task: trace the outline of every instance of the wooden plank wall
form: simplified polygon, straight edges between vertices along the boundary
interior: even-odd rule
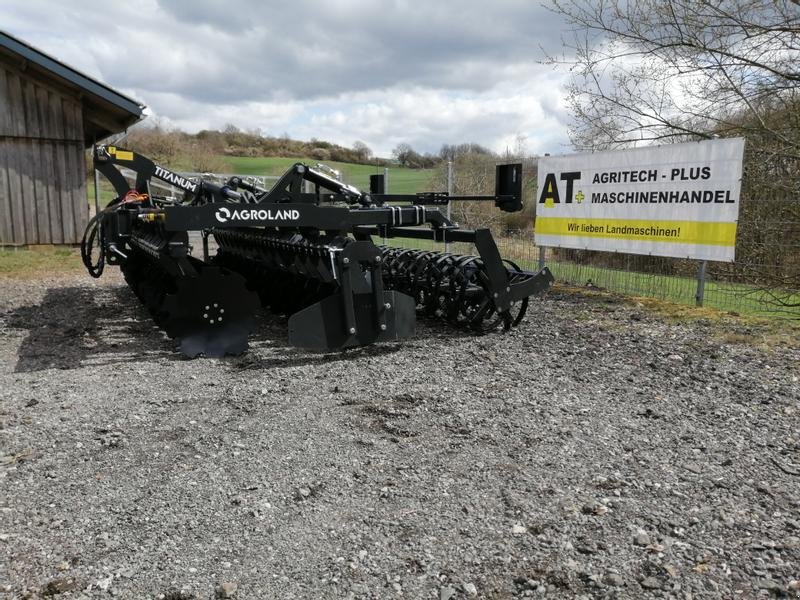
[[[82,105],[79,99],[26,75],[13,66],[0,62],[0,245],[61,244],[78,244],[89,215],[85,183],[86,175],[83,141]]]

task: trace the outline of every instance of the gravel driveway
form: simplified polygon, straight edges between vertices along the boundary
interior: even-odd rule
[[[753,326],[670,322],[630,303],[557,291],[536,299],[523,325],[512,333],[473,338],[422,322],[417,339],[338,354],[312,354],[286,347],[286,322],[263,320],[247,354],[223,360],[181,360],[115,273],[96,283],[84,277],[32,281],[0,280],[0,596],[7,598],[315,598],[428,598],[432,599],[544,597],[673,598],[749,598],[800,595],[800,350],[776,345],[764,349]]]

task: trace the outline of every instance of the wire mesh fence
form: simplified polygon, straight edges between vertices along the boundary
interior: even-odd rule
[[[603,253],[559,248],[544,248],[544,260],[558,281],[572,285],[608,290],[628,295],[655,298],[685,304],[701,303],[705,306],[742,314],[800,319],[800,261],[795,260],[792,267],[766,262],[707,263],[703,268],[702,261],[640,255]],[[538,266],[541,256],[532,234],[518,232],[500,237],[499,244],[502,255],[529,269]],[[800,245],[784,249],[800,258]]]

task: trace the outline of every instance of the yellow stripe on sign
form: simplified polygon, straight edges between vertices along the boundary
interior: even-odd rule
[[[560,217],[537,217],[535,225],[535,233],[546,235],[572,236],[659,242],[724,246],[735,246],[736,232],[736,223],[719,222],[608,219],[595,219]]]
[[[126,161],[133,161],[133,151],[128,151],[116,150],[116,159]]]

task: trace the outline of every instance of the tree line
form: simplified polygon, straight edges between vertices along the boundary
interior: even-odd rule
[[[383,167],[399,165],[406,168],[427,169],[434,168],[447,161],[453,161],[462,156],[475,155],[490,157],[497,156],[491,150],[475,142],[452,144],[444,143],[437,154],[417,152],[409,143],[400,143],[393,149],[391,157],[377,157],[365,142],[358,140],[348,147],[314,138],[308,141],[294,140],[287,134],[276,136],[263,134],[259,129],[245,131],[230,123],[221,130],[201,130],[194,134],[156,124],[137,127],[129,132],[125,142],[130,148],[151,157],[156,161],[180,170],[218,172],[226,170],[225,156],[270,157],[293,157],[326,161],[373,165]]]
[[[166,128],[157,123],[134,128],[130,131],[125,141],[128,147],[176,169],[191,171],[224,172],[230,168],[225,160],[225,156],[268,157],[293,157],[316,160],[388,166],[392,161],[373,156],[372,150],[363,142],[357,141],[350,147],[312,138],[308,141],[293,140],[286,133],[280,136],[266,135],[257,129],[245,131],[229,123],[221,130],[202,130],[195,133],[189,133],[173,128]]]

